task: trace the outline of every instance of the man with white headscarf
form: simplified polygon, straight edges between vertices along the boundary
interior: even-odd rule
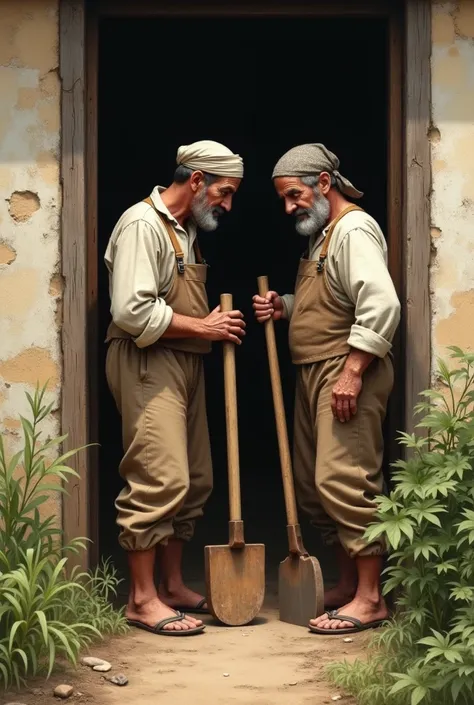
[[[206,413],[202,356],[210,351],[212,341],[224,340],[240,344],[245,326],[241,312],[221,313],[219,307],[209,312],[205,286],[207,266],[200,254],[195,230],[215,231],[222,214],[231,210],[232,200],[244,175],[242,158],[220,143],[204,140],[178,149],[174,182],[167,188],[157,186],[149,197],[129,208],[120,218],[112,233],[104,258],[108,269],[112,320],[107,333],[108,346],[106,368],[108,383],[122,418],[124,454],[119,471],[126,485],[116,500],[121,546],[127,551],[130,573],[130,593],[126,614],[129,624],[160,635],[183,636],[203,632],[203,622],[182,612],[206,613],[205,599],[184,585],[181,572],[182,547],[193,535],[195,520],[202,515],[204,505],[212,489],[212,468]],[[157,591],[154,579],[155,556],[159,559],[160,583]]]
[[[285,204],[286,213],[295,217],[297,233],[310,238],[307,252],[300,262],[294,295],[279,296],[274,290],[264,297],[254,296],[256,319],[262,322],[269,318],[290,320],[289,341],[293,363],[297,365],[297,389],[295,406],[294,465],[298,503],[321,532],[327,544],[334,547],[340,572],[339,584],[325,595],[326,614],[310,621],[309,629],[316,634],[346,634],[377,626],[389,615],[380,590],[380,577],[384,547],[380,540],[366,541],[364,534],[375,513],[374,496],[382,492],[383,433],[382,427],[393,382],[393,372],[390,349],[400,316],[400,306],[387,266],[387,251],[384,237],[376,221],[347,198],[357,199],[364,195],[339,173],[339,159],[322,144],[306,144],[291,149],[276,164],[273,174],[275,189]]]

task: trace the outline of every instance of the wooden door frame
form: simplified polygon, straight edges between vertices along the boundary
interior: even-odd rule
[[[190,0],[138,0],[133,3],[123,0],[60,0],[60,72],[62,87],[62,145],[61,149],[62,205],[62,272],[64,279],[64,311],[62,333],[63,369],[61,420],[63,432],[69,433],[66,448],[82,447],[97,437],[97,405],[94,400],[97,387],[97,331],[97,100],[98,20],[100,16],[173,16],[185,14],[195,16],[346,16],[387,17],[389,21],[390,74],[389,89],[389,144],[388,224],[390,261],[395,264],[392,273],[402,301],[402,324],[395,343],[404,382],[397,385],[392,403],[395,418],[404,419],[406,431],[413,431],[412,409],[421,391],[430,385],[431,319],[429,288],[431,163],[428,135],[431,105],[431,0],[353,0],[349,2],[334,0],[303,0],[299,2],[235,0],[228,4],[208,0],[203,4]],[[63,502],[63,526],[66,540],[79,536],[88,536],[92,543],[79,561],[84,568],[98,560],[98,455],[95,447],[77,454],[71,463],[80,477],[71,483]]]

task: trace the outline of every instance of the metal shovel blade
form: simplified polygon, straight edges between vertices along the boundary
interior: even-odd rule
[[[316,558],[309,556],[300,556],[296,554],[291,554],[279,565],[279,606],[280,620],[289,623],[301,626],[307,626],[310,619],[320,616],[324,611],[324,591],[323,580],[320,565]]]
[[[217,620],[229,626],[240,626],[250,623],[257,615],[262,607],[265,591],[265,548],[263,544],[247,544],[240,548],[231,548],[227,545],[205,546],[205,559],[206,581],[208,588],[207,601],[210,611]]]

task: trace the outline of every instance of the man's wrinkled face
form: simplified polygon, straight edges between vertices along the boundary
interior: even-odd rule
[[[193,200],[191,208],[192,213],[198,227],[205,231],[214,231],[218,226],[220,216],[231,210],[233,197],[240,185],[241,179],[233,177],[221,177],[209,184],[203,181]]]
[[[300,177],[278,177],[273,180],[279,197],[284,200],[286,213],[296,218],[296,229],[298,234],[308,237],[322,231],[329,221],[330,215],[330,203],[322,192],[320,184],[312,185],[305,184]]]

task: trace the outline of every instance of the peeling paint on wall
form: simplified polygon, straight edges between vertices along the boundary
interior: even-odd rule
[[[46,435],[58,435],[61,375],[60,332],[62,309],[63,282],[59,272],[60,247],[59,236],[60,195],[59,161],[60,119],[60,85],[58,69],[58,0],[3,0],[0,9],[0,348],[0,430],[6,435],[8,448],[14,450],[20,441],[18,415],[27,413],[26,391],[31,391],[37,382],[48,383],[48,400],[54,403],[55,413],[45,427]],[[435,0],[433,4],[432,98],[432,125],[428,135],[432,150],[433,189],[432,200],[432,253],[431,294],[433,317],[433,355],[444,355],[449,343],[474,350],[474,121],[474,0],[443,2]],[[52,497],[54,511],[59,517],[60,501]]]
[[[19,415],[28,413],[25,391],[32,392],[37,383],[48,383],[47,401],[59,408],[60,396],[61,361],[59,340],[60,322],[57,312],[62,293],[62,283],[58,272],[60,259],[59,224],[60,196],[59,165],[60,130],[60,87],[58,73],[58,0],[3,0],[0,7],[0,329],[0,432],[4,435],[9,452],[14,452],[21,442]],[[57,417],[53,417],[42,426],[45,436],[60,435]],[[60,503],[57,495],[52,495],[48,510],[60,518]]]
[[[15,191],[9,200],[9,211],[10,215],[15,222],[25,222],[31,218],[40,208],[40,201],[38,195],[30,191],[22,191],[24,192]]]
[[[432,205],[432,242],[434,253],[432,268],[433,352],[435,356],[447,356],[446,346],[455,345],[470,351],[474,350],[474,220],[474,2],[470,0],[459,0],[459,2],[434,2],[433,7],[432,99],[432,128],[430,132],[432,151],[433,184]]]
[[[0,265],[10,265],[16,258],[16,253],[14,249],[5,243],[0,242]]]

